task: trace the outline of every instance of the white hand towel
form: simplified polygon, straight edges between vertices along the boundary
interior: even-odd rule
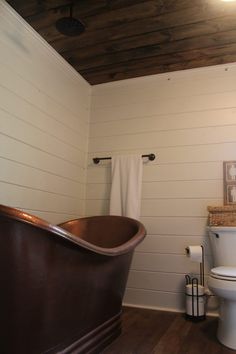
[[[110,198],[110,215],[118,215],[130,217],[138,220],[140,218],[141,200],[142,175],[143,163],[141,155],[126,155],[122,156],[118,156],[112,157],[112,182]]]

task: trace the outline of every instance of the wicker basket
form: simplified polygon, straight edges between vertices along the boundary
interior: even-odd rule
[[[236,206],[228,205],[226,206],[215,207],[209,206],[207,207],[209,213],[208,216],[208,225],[211,226],[236,226]]]

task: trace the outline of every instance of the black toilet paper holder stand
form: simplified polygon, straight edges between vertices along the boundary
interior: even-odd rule
[[[206,317],[205,312],[206,294],[204,293],[199,294],[199,285],[204,287],[204,248],[201,244],[202,250],[202,259],[200,263],[200,282],[197,277],[192,277],[189,275],[185,275],[185,280],[186,286],[191,285],[190,295],[186,292],[188,291],[185,292],[186,297],[186,301],[187,303],[191,297],[191,308],[189,312],[186,305],[186,318],[191,320],[194,321],[204,320]],[[200,312],[200,306],[204,306],[204,310]],[[189,250],[187,247],[186,250],[187,254],[189,254]]]

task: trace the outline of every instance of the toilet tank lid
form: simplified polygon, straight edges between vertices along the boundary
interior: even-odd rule
[[[207,226],[207,231],[218,232],[235,232],[236,230],[236,226]]]
[[[229,277],[233,277],[236,278],[236,267],[222,266],[218,267],[216,267],[212,269],[211,268],[211,273],[219,276]]]

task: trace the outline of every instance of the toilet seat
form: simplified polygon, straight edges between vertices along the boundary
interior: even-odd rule
[[[212,290],[213,293],[221,298],[236,301],[236,278],[228,277],[214,276],[216,275],[211,274],[208,279],[208,286],[210,290]]]
[[[223,266],[219,266],[221,267],[218,267],[211,269],[211,276],[217,279],[219,279],[231,281],[236,281],[236,267]]]

